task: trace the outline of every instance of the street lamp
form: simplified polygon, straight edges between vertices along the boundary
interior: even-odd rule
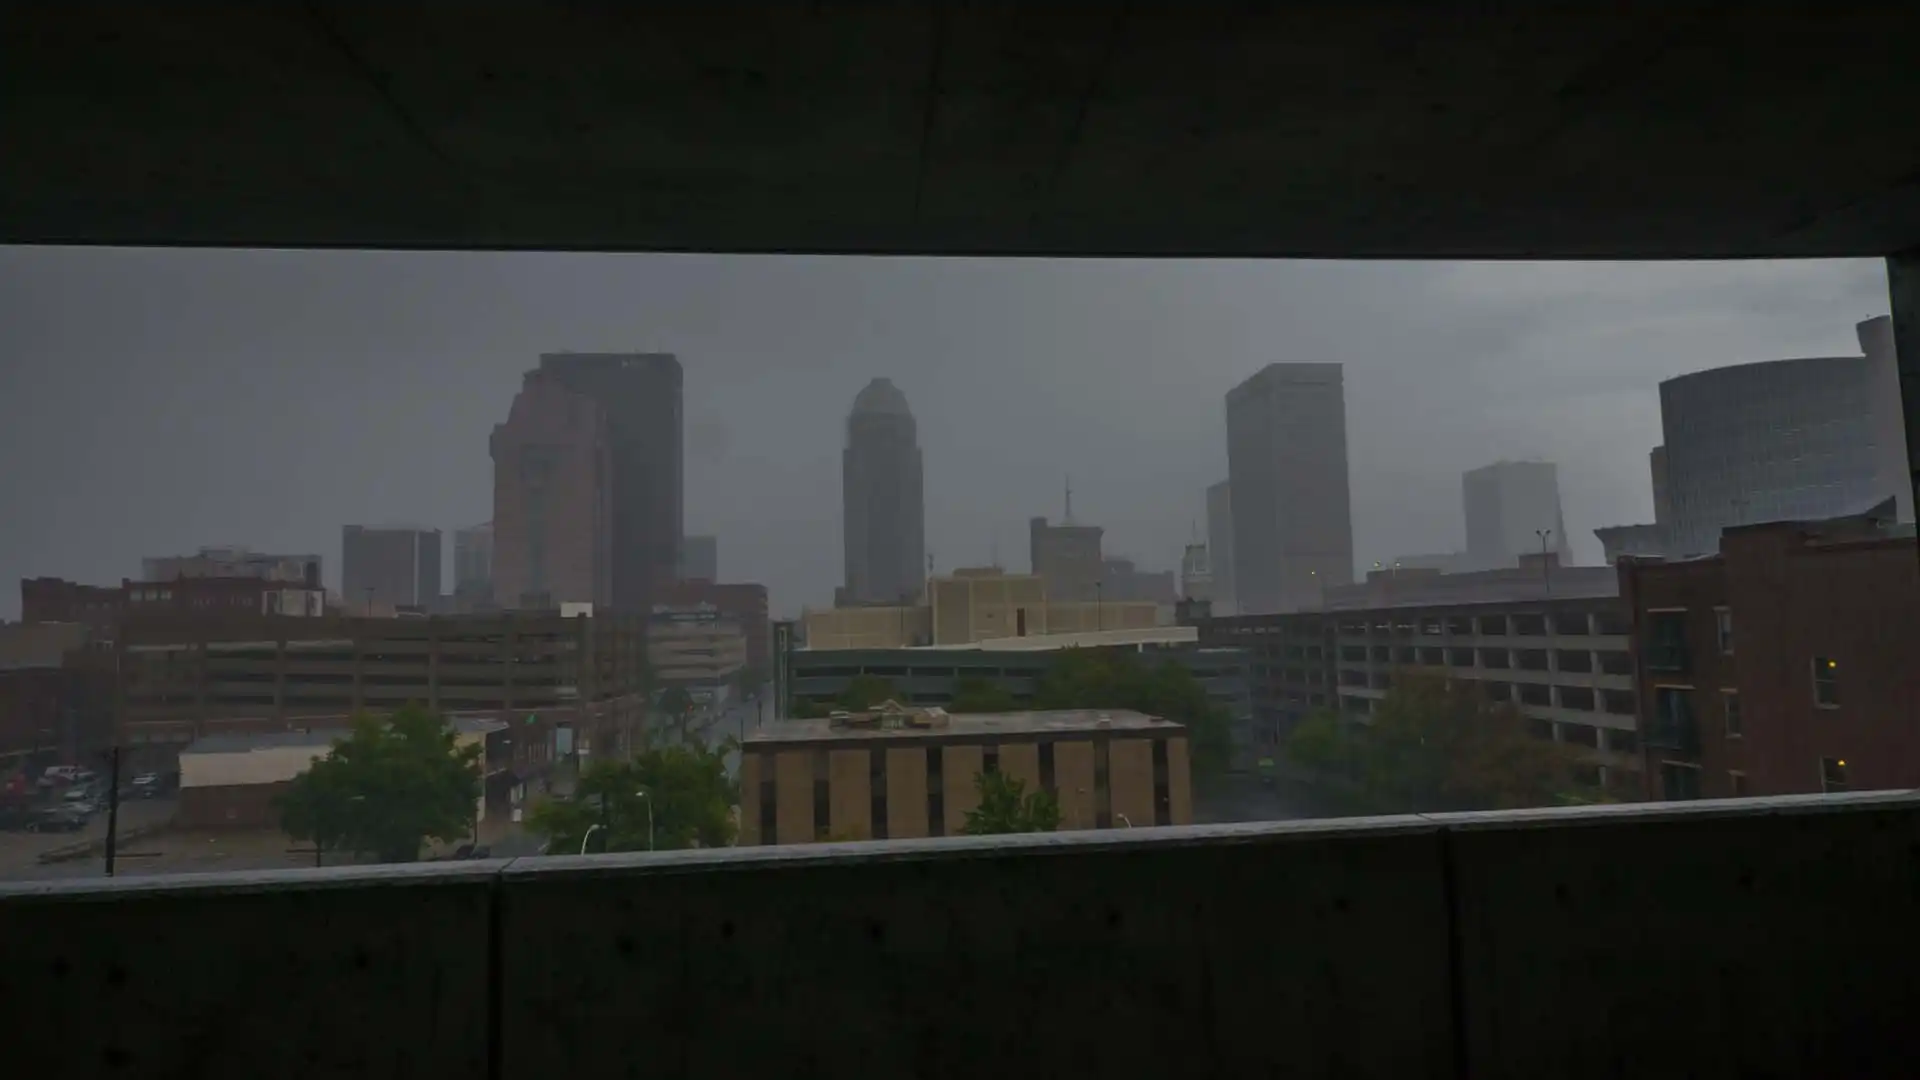
[[[597,823],[590,826],[588,830],[584,833],[579,854],[583,856],[587,853],[587,847],[591,837],[596,831],[603,830],[605,826]]]
[[[1133,828],[1131,821],[1125,813],[1116,813],[1116,815],[1126,828]]]
[[[649,852],[655,851],[655,838],[654,817],[651,800],[648,792],[642,790],[635,793],[636,797],[644,800],[647,810],[648,826]]]

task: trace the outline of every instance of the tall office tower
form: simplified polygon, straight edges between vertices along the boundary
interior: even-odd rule
[[[1235,563],[1233,543],[1233,526],[1230,483],[1224,480],[1208,487],[1206,494],[1208,555],[1212,578],[1211,612],[1215,615],[1230,615],[1235,613]]]
[[[342,528],[342,599],[348,611],[357,614],[391,614],[402,608],[412,608],[432,613],[439,605],[442,587],[440,530],[406,526],[371,526],[349,525]]]
[[[1310,609],[1322,605],[1326,589],[1353,581],[1353,554],[1342,365],[1335,363],[1273,363],[1228,392],[1226,399],[1228,450],[1236,611],[1245,615]]]
[[[1649,453],[1649,467],[1654,508],[1654,525],[1666,526],[1672,514],[1667,475],[1666,447],[1663,445],[1654,447]]]
[[[682,366],[672,354],[559,353],[542,355],[540,369],[574,392],[590,397],[600,404],[611,458],[613,607],[624,611],[649,612],[654,590],[677,581],[684,508]]]
[[[1871,319],[1857,328],[1868,355],[1778,360],[1711,369],[1671,378],[1659,384],[1671,513],[1665,548],[1672,557],[1717,553],[1722,530],[1728,527],[1786,520],[1814,520],[1860,513],[1891,497],[1902,520],[1912,517],[1911,483],[1904,467],[1906,445],[1889,331]]]
[[[1557,466],[1551,462],[1503,461],[1463,473],[1462,486],[1469,563],[1476,571],[1518,566],[1522,554],[1538,554],[1544,549],[1556,553],[1562,565],[1572,565],[1571,546],[1565,527],[1557,480]]]
[[[718,581],[717,535],[692,535],[684,538],[682,547],[678,578],[683,581]]]
[[[454,538],[454,581],[453,596],[455,609],[461,612],[479,611],[493,605],[492,569],[493,557],[493,531],[492,522],[455,530]]]
[[[846,424],[846,443],[843,452],[843,536],[846,580],[838,599],[849,605],[887,603],[916,598],[922,593],[925,571],[923,476],[922,454],[917,442],[917,426],[903,394],[886,378],[876,378],[858,393]]]
[[[1045,517],[1032,517],[1029,524],[1030,573],[1043,579],[1049,601],[1092,601],[1097,599],[1105,570],[1102,551],[1103,528],[1073,522],[1070,482],[1065,489],[1064,519],[1060,525],[1051,525]]]
[[[596,399],[571,390],[545,369],[527,373],[505,423],[495,426],[489,445],[494,468],[493,560],[493,600],[499,607],[545,609],[572,602],[615,605],[614,462],[611,437],[604,409]]]

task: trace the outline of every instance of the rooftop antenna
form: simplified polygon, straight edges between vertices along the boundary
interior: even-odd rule
[[[989,565],[996,569],[1000,569],[1000,561],[999,557],[997,535],[991,539],[990,546],[990,556]]]
[[[1063,524],[1071,524],[1073,520],[1071,479],[1069,474],[1065,482],[1065,503]]]

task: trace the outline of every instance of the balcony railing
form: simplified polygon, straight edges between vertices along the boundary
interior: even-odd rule
[[[1920,840],[1920,797],[1887,794],[937,840],[0,886],[0,994],[15,1032],[6,1060],[17,1075],[462,1077],[1043,1076],[1334,1075],[1408,1077],[1818,1074],[1836,1061],[1854,1076],[1909,1075],[1917,1042],[1909,997],[1920,897],[1913,888],[1911,852]],[[1714,1020],[1682,1038],[1646,1038],[1705,1007]]]

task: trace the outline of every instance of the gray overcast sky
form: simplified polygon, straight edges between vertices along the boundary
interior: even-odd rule
[[[7,335],[0,393],[2,615],[17,616],[19,576],[55,575],[102,583],[138,574],[140,557],[226,543],[323,554],[336,584],[342,523],[415,521],[451,529],[490,517],[489,432],[541,351],[673,350],[686,366],[688,530],[719,533],[723,578],[766,582],[778,612],[828,602],[841,574],[839,446],[850,399],[871,376],[891,376],[918,416],[926,464],[927,541],[940,569],[986,563],[995,544],[1006,566],[1024,568],[1026,517],[1059,514],[1063,476],[1073,476],[1076,516],[1108,527],[1108,549],[1156,570],[1175,566],[1211,483],[1225,476],[1223,394],[1269,361],[1344,362],[1358,561],[1461,546],[1460,472],[1503,457],[1544,457],[1559,462],[1567,521],[1581,561],[1599,559],[1593,527],[1651,519],[1645,452],[1659,441],[1657,381],[1689,370],[1786,356],[1857,354],[1853,323],[1889,309],[1880,262],[1625,264],[998,261],[540,254],[444,254],[0,248],[0,323]]]

